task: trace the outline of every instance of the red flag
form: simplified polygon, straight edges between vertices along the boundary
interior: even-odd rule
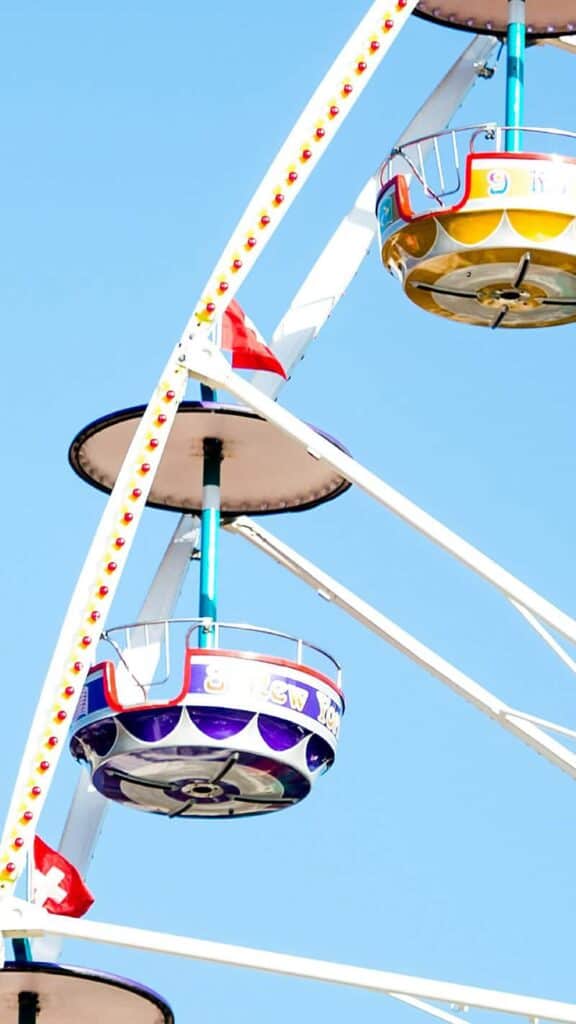
[[[236,300],[232,300],[224,313],[222,323],[222,349],[232,352],[232,366],[236,369],[245,369],[264,370],[278,374],[287,379],[283,366],[271,350],[265,344],[254,325],[246,316],[243,310]]]
[[[94,902],[94,898],[86,886],[78,870],[58,852],[49,847],[40,837],[36,836],[34,842],[33,902],[42,907],[52,914],[79,917],[83,916]]]

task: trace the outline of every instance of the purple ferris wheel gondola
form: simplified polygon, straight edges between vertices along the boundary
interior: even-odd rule
[[[106,634],[119,657],[96,665],[89,674],[73,726],[71,749],[74,756],[89,766],[94,787],[105,796],[124,805],[172,817],[234,817],[266,813],[295,805],[308,795],[314,782],[334,761],[344,703],[339,665],[326,651],[295,637],[260,627],[220,623],[216,615],[216,551],[220,518],[307,510],[334,498],[350,487],[332,469],[249,410],[212,401],[182,402],[147,503],[153,507],[202,515],[200,617],[195,620],[159,620],[110,629]],[[81,477],[101,490],[110,491],[143,410],[139,406],[97,420],[79,433],[70,448],[70,462]],[[183,642],[177,635],[186,626],[183,681],[178,693],[171,697],[156,686],[142,685],[128,652],[157,644],[170,651]],[[234,643],[221,645],[222,633],[234,630]],[[254,649],[254,638],[267,639],[262,649]]]

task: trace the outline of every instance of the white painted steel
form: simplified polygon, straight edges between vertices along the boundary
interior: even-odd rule
[[[288,188],[265,233],[240,271],[232,275],[225,293],[213,296],[216,318],[229,303],[336,133],[407,21],[418,0],[411,0],[396,14],[390,32],[382,28],[388,15],[386,2],[375,0],[338,56],[297,122],[254,195],[206,285],[209,292],[217,288],[223,274],[228,279],[235,251],[244,241],[262,207],[270,203],[279,187],[283,189],[290,164],[298,161],[302,146],[322,122],[324,134],[313,158],[300,167],[297,181]],[[43,750],[44,739],[54,728],[54,704],[62,685],[62,679],[73,658],[85,625],[86,607],[118,523],[128,484],[134,476],[152,425],[150,415],[158,388],[154,394],[132,442],[94,538],[71,601],[41,693],[17,777],[0,845],[0,900],[13,889],[23,869],[33,836],[33,829],[24,830],[24,845],[16,850],[12,840],[20,833],[22,809],[29,802],[30,778],[34,778]],[[124,565],[171,426],[183,394],[181,348],[185,339],[195,338],[198,343],[205,342],[211,324],[198,319],[197,309],[186,325],[180,341],[171,354],[159,384],[168,380],[176,395],[167,410],[168,416],[158,448],[147,456],[152,468],[139,483],[143,500],[137,504],[134,520],[110,585],[110,599],[105,602],[99,623],[102,629]],[[84,669],[76,678],[76,693],[68,702],[66,724],[58,723],[59,743],[52,753],[50,771],[42,780],[42,792],[35,802],[36,819],[48,793],[56,764],[63,748],[86,674]],[[341,93],[344,78],[355,74],[359,52],[367,52],[366,69],[355,81],[353,90],[336,117],[329,119],[330,106]],[[375,50],[369,44],[373,37],[379,42]]]
[[[462,1017],[454,1013],[450,1013],[422,1000],[396,993],[388,993],[391,997],[440,1020],[444,1021],[447,1024],[465,1024]]]
[[[318,334],[367,254],[377,232],[375,208],[378,173],[370,178],[310,273],[273,335],[272,345],[288,373],[302,357],[307,346]],[[478,77],[479,70],[489,58],[498,41],[489,37],[477,36],[465,49],[399,138],[398,144],[423,132],[440,130],[447,125]],[[60,850],[84,874],[89,867],[105,813],[106,801],[93,787],[86,772],[82,771],[62,835]],[[138,617],[142,621],[170,618],[187,569],[190,550],[184,542],[192,529],[192,517],[182,516]],[[122,653],[137,678],[145,684],[154,677],[160,654],[160,644],[140,650],[134,649]],[[255,387],[275,398],[284,383],[279,376],[259,372],[253,379]],[[38,949],[37,956],[58,959],[59,950],[54,946],[50,949]],[[116,677],[120,686],[124,676],[131,678],[120,662]]]
[[[281,362],[288,376],[303,357],[308,346],[317,336],[358,271],[377,234],[375,210],[379,178],[378,171],[365,184],[352,207],[338,227],[297,293],[273,334],[270,346]],[[396,145],[426,133],[431,134],[446,128],[475,82],[498,42],[493,37],[477,36],[466,48],[403,132]],[[259,372],[250,381],[268,397],[276,398],[284,383],[278,375]]]
[[[362,624],[384,639],[400,652],[419,665],[508,731],[521,739],[529,746],[576,780],[576,754],[551,737],[539,727],[531,716],[524,718],[489,691],[411,635],[262,527],[247,517],[241,517],[228,525],[227,529],[242,536],[314,589],[323,597],[333,602]]]
[[[199,542],[199,519],[184,514],[180,519],[167,547],[139,613],[138,620],[143,621],[172,617],[187,571],[191,556]],[[90,865],[109,803],[92,785],[88,771],[82,769],[64,826],[59,846],[60,852],[85,876]],[[133,647],[128,651],[123,651],[123,658],[145,688],[152,682],[161,656],[161,642],[153,641],[145,647]],[[59,938],[48,938],[34,943],[34,954],[36,959],[49,962],[58,962],[62,944]],[[122,670],[127,674],[121,663],[117,668],[117,675]]]
[[[509,599],[511,603],[539,636],[571,671],[576,673],[576,662],[544,627],[533,614],[516,601]]]
[[[550,602],[396,490],[279,405],[268,398],[232,370],[221,353],[209,345],[193,344],[188,347],[187,364],[191,375],[228,391],[238,399],[301,443],[313,457],[324,460],[348,480],[356,485],[407,523],[451,554],[467,567],[488,581],[508,597],[515,600],[571,641],[576,642],[576,620]]]
[[[390,16],[388,3],[377,0],[370,7],[318,87],[267,171],[236,227],[231,238],[209,278],[203,293],[215,305],[211,317],[217,320],[236,293],[252,267],[343,122],[409,18],[418,0],[408,0],[402,9],[395,12],[390,31],[383,31],[383,25]],[[313,138],[318,125],[325,133],[320,144],[312,143],[313,157],[305,163],[300,160],[302,146]],[[203,311],[198,307],[188,322],[185,334],[202,333],[198,315]],[[263,233],[257,227],[263,209],[267,209],[272,221]],[[257,246],[249,252],[244,251],[244,240],[251,235],[257,235]],[[347,97],[342,96],[343,82],[349,76],[354,89]],[[356,74],[359,54],[364,54],[366,69],[362,74]],[[290,167],[297,171],[298,179],[287,187],[286,180]],[[231,267],[239,253],[242,258],[242,267],[231,274]],[[272,200],[280,188],[283,196],[282,204],[275,207]],[[339,112],[332,120],[328,115],[332,103],[337,105]],[[218,285],[223,278],[227,283],[226,293],[220,293]],[[370,49],[371,39],[377,40],[377,49]]]
[[[155,472],[169,434],[171,425],[186,385],[186,374],[182,369],[180,343],[173,351],[134,436],[123,465],[96,532],[72,596],[40,696],[21,762],[5,825],[0,848],[0,900],[12,889],[21,874],[33,839],[33,828],[23,828],[21,822],[23,809],[30,806],[31,779],[41,783],[41,793],[32,802],[36,821],[48,793],[56,765],[64,748],[70,722],[73,718],[91,658],[82,647],[81,638],[86,634],[94,647],[106,620],[112,598],[118,585]],[[74,694],[67,699],[65,717],[61,722],[56,717],[65,683],[70,677],[71,665],[80,652],[82,668],[74,676]],[[45,753],[45,738],[58,732],[58,745],[50,750],[49,771],[39,776],[38,765]],[[109,589],[106,598],[99,602],[99,619],[90,622],[89,611],[103,576]],[[158,445],[153,452],[147,449],[157,406],[165,411],[166,421],[161,429],[152,430],[158,437]],[[123,513],[136,482],[141,492],[141,497],[130,505],[133,518],[130,528],[121,528]],[[108,577],[104,570],[112,550],[118,568]],[[124,537],[123,547],[115,550],[113,541],[120,531]],[[22,835],[24,844],[16,850],[12,841],[16,835]],[[174,400],[162,405],[167,389],[174,392]],[[151,470],[140,475],[139,468],[145,458]],[[5,866],[14,863],[14,870],[8,873]]]
[[[518,994],[333,962],[129,927],[52,915],[19,901],[13,901],[0,909],[0,931],[7,937],[23,937],[43,933],[102,943],[207,962],[362,989],[389,995],[401,995],[421,999],[435,1000],[518,1016],[576,1024],[576,1005],[539,997]]]
[[[550,731],[567,737],[572,739],[576,739],[576,730],[562,725],[532,714],[515,709],[510,709],[501,713],[505,717],[530,722]]]

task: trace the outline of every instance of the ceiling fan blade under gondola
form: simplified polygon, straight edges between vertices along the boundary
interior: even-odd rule
[[[170,783],[161,782],[150,779],[137,777],[121,770],[112,767],[107,769],[108,773],[112,775],[116,778],[134,784],[143,786],[147,788],[160,789],[166,792],[172,789],[176,789],[180,788],[180,782]]]
[[[410,282],[414,288],[434,294],[444,295],[457,298],[476,299],[477,297],[476,292],[467,292],[450,289],[439,286],[429,284],[422,282]]]
[[[499,327],[502,323],[506,316],[509,311],[509,307],[506,306],[499,310],[497,315],[491,325],[491,329],[495,329]]]
[[[210,781],[211,784],[215,784],[221,781],[230,770],[237,762],[239,758],[239,753],[234,751],[216,774]]]
[[[175,810],[169,813],[168,816],[170,819],[178,817],[184,814],[194,806],[196,802],[196,798],[192,798]]]
[[[297,802],[295,798],[278,797],[258,795],[250,796],[237,795],[233,798],[236,802],[257,803],[261,803],[275,805],[291,805]]]
[[[531,254],[527,251],[520,259],[515,277],[512,283],[512,289],[517,289],[522,284],[530,267],[531,261]]]

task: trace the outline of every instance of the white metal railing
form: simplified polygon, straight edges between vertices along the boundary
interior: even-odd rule
[[[404,175],[410,183],[417,182],[421,188],[411,188],[411,203],[416,214],[429,205],[428,200],[432,199],[439,207],[453,206],[464,193],[466,160],[470,153],[487,152],[506,152],[507,133],[519,131],[514,127],[487,123],[447,130],[410,140],[395,147],[380,169],[380,185],[382,189],[398,174]],[[557,129],[527,126],[522,128],[523,135],[527,136],[528,151],[576,159],[576,133]],[[558,152],[560,139],[562,152]]]
[[[319,669],[341,689],[341,665],[329,652],[305,639],[276,630],[247,623],[228,623],[205,618],[175,618],[152,620],[115,626],[103,632],[101,639],[111,645],[125,671],[145,697],[149,687],[164,685],[170,677],[172,669],[171,649],[175,642],[187,649],[201,644],[191,642],[193,637],[210,632],[213,638],[213,650],[220,648],[221,634],[227,631],[234,631],[236,635],[230,649],[245,650],[248,642],[245,633],[250,635],[250,652],[272,657],[278,656],[304,666],[309,664],[310,655],[319,662]],[[132,655],[146,651],[151,645],[159,645],[162,653],[158,672],[152,683],[144,684],[138,677],[138,658]],[[257,643],[258,650],[254,650],[254,636],[267,638],[269,644]],[[274,652],[270,650],[270,639],[281,642],[280,649]],[[244,634],[237,640],[238,634]]]

